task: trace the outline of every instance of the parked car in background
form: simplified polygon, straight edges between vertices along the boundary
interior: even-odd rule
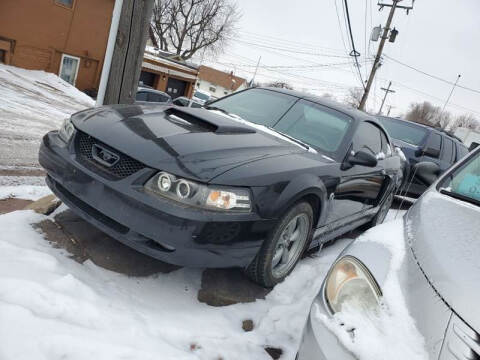
[[[194,93],[192,99],[200,103],[200,104],[204,104],[210,100],[212,99],[212,98],[211,94],[205,91],[198,89],[194,91]]]
[[[351,314],[357,312],[375,326],[381,306],[389,313],[388,307],[394,305],[382,302],[382,296],[390,295],[390,299],[407,308],[404,312],[404,321],[409,321],[409,315],[413,318],[418,337],[414,333],[414,340],[422,342],[422,335],[425,342],[425,351],[430,359],[452,360],[457,359],[480,359],[480,301],[478,260],[480,255],[480,149],[477,149],[450,170],[430,187],[424,195],[409,209],[404,219],[404,251],[401,243],[386,247],[381,241],[365,241],[369,236],[367,232],[362,241],[356,241],[345,249],[331,268],[312,307],[299,353],[299,360],[351,360],[356,359],[321,320],[341,316],[342,311],[347,311]],[[349,341],[359,341],[361,329],[351,329],[351,324],[345,323],[340,331],[350,331]],[[363,336],[363,341],[368,340],[372,350],[390,346],[387,342],[375,344],[375,338],[367,339]],[[387,291],[383,285],[391,280],[398,281],[397,285],[389,283]],[[408,341],[397,333],[394,341]],[[414,328],[409,328],[408,332],[413,333]],[[391,294],[382,294],[390,290]],[[389,329],[394,333],[398,329]]]
[[[399,156],[394,152],[388,135],[376,119],[364,113],[324,99],[288,90],[264,88],[253,88],[227,96],[204,108],[168,106],[150,107],[136,105],[108,106],[82,111],[67,119],[59,131],[50,132],[44,137],[39,156],[40,163],[48,171],[47,182],[54,193],[83,218],[125,244],[155,258],[178,265],[204,267],[242,267],[253,280],[269,288],[281,281],[291,272],[303,253],[361,225],[373,226],[383,222],[403,176]]]
[[[402,194],[413,198],[417,198],[428,188],[428,184],[424,183],[415,176],[414,166],[420,162],[426,161],[436,163],[439,167],[439,176],[468,153],[467,147],[458,139],[446,133],[430,127],[404,120],[381,116],[376,116],[383,125],[391,137],[395,146],[399,147],[405,155],[410,165],[408,171],[409,175],[406,180],[406,183],[402,190]]]
[[[160,103],[171,103],[172,99],[170,95],[164,92],[150,88],[146,87],[139,87],[137,91],[135,99],[136,99],[135,103],[147,103],[151,102]]]
[[[173,104],[179,106],[184,107],[188,107],[199,108],[203,107],[203,104],[193,99],[190,99],[186,97],[178,97],[172,101]]]

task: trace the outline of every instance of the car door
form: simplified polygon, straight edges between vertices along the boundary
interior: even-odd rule
[[[374,167],[369,167],[360,165],[356,165],[342,169],[340,175],[340,181],[335,190],[332,196],[332,208],[327,221],[331,223],[337,221],[352,221],[362,216],[363,212],[375,206],[378,200],[386,175],[384,168],[387,154],[382,153],[382,130],[373,123],[365,121],[360,123],[353,136],[351,145],[349,150],[352,155],[361,150],[368,152],[375,156],[379,163]]]

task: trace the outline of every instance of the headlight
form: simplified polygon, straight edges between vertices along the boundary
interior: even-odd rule
[[[250,191],[242,188],[225,188],[209,186],[181,178],[175,176],[166,172],[160,172],[152,178],[145,184],[145,188],[149,191],[161,196],[189,205],[202,208],[225,211],[232,211],[249,212],[251,209]]]
[[[361,311],[377,310],[379,306],[379,300],[381,292],[373,277],[365,266],[356,258],[349,256],[345,256],[338,261],[332,268],[327,276],[325,287],[325,296],[330,309],[333,313],[340,312],[345,307],[353,307]]]
[[[70,118],[66,118],[68,119],[65,119],[62,125],[59,130],[59,136],[64,142],[68,143],[71,138],[73,134],[75,129],[72,123]]]

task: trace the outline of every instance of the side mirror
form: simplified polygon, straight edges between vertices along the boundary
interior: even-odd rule
[[[362,150],[358,150],[354,155],[350,154],[347,158],[345,163],[344,168],[350,168],[355,165],[359,165],[369,167],[374,167],[377,165],[378,161],[376,157],[372,154],[368,152]]]
[[[429,186],[435,182],[439,176],[441,172],[441,170],[438,164],[431,162],[426,161],[424,162],[420,162],[414,165],[412,172],[419,181],[425,185]]]

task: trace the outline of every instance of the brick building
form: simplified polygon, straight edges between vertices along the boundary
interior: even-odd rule
[[[98,89],[108,37],[113,8],[115,0],[0,0],[0,62],[28,69],[42,70],[58,74],[61,78],[74,85],[81,90]]]

